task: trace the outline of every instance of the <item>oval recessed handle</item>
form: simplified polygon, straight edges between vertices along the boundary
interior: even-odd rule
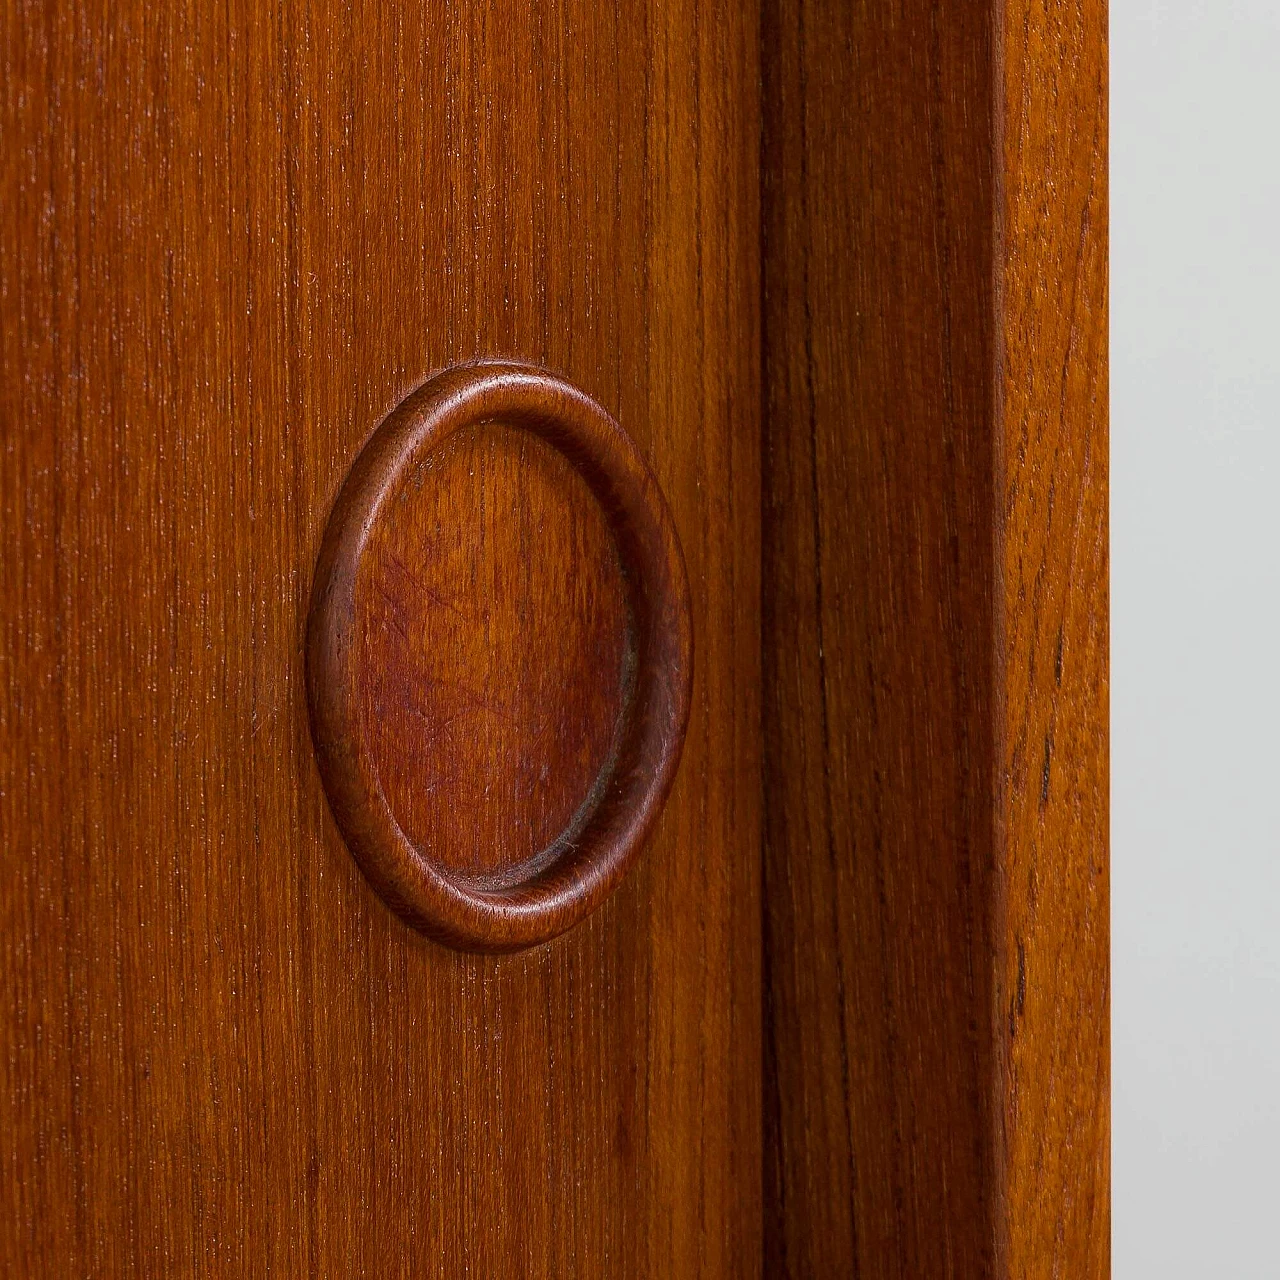
[[[307,680],[313,739],[332,813],[352,854],[383,899],[414,927],[445,943],[470,950],[507,951],[543,942],[577,923],[615,887],[651,832],[676,772],[689,710],[692,662],[689,592],[681,549],[666,502],[635,444],[604,409],[574,385],[533,366],[494,363],[455,368],[435,376],[407,397],[377,428],[356,461],[335,503],[320,549],[308,619]],[[542,465],[553,497],[581,488],[574,525],[562,534],[557,562],[540,578],[539,539],[551,540],[544,501],[518,576],[564,589],[567,634],[587,636],[581,672],[553,644],[524,657],[510,634],[540,601],[509,605],[513,572],[492,572],[489,594],[475,585],[483,574],[464,575],[472,596],[458,604],[431,583],[434,562],[489,546],[498,505],[489,490],[472,504],[490,524],[444,529],[436,507],[421,515],[437,484],[473,485],[488,464],[448,459],[478,432],[526,433],[507,475],[522,484],[526,459],[552,458]],[[457,787],[468,796],[509,793],[511,812],[544,814],[560,760],[571,758],[578,770],[570,820],[539,849],[486,848],[470,862],[445,841],[407,834],[390,797],[423,788]],[[573,737],[578,726],[569,712],[524,701],[513,712],[474,670],[455,687],[439,676],[451,647],[476,667],[498,646],[520,664],[522,688],[539,689],[540,662],[566,661],[564,705],[614,708],[607,745],[594,756]],[[479,787],[466,756],[492,725],[519,740],[519,748],[488,761],[495,775]],[[492,817],[474,806],[445,810],[459,848]],[[384,618],[402,664],[371,657],[370,617]],[[416,517],[415,564],[389,548],[391,523]],[[419,716],[388,749],[381,715],[394,717],[406,708]],[[592,520],[616,554],[585,555]],[[398,783],[397,744],[420,765]],[[514,609],[486,648],[498,607]],[[415,677],[415,653],[431,664],[432,679]],[[542,761],[530,758],[549,737],[559,746]],[[523,816],[512,827],[513,846],[531,830]],[[614,566],[615,586],[595,580],[609,563]],[[392,569],[404,590],[384,586]],[[517,713],[538,726],[508,722]],[[595,771],[583,784],[583,760]],[[606,623],[616,615],[617,641]]]

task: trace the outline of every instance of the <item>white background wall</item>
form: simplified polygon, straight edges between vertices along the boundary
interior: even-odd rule
[[[1119,1280],[1280,1278],[1280,646],[1280,0],[1112,0],[1112,288],[1114,1276]]]

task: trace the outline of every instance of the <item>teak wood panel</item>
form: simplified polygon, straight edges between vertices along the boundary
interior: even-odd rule
[[[5,10],[3,54],[4,211],[0,224],[0,516],[5,544],[0,782],[6,866],[0,882],[0,1270],[23,1275],[721,1275],[758,1273],[760,1253],[758,28],[752,6],[713,0],[661,3],[152,5],[15,3]],[[675,791],[640,865],[592,918],[549,946],[498,960],[450,953],[408,930],[369,889],[336,832],[315,768],[303,693],[303,623],[326,512],[362,443],[383,415],[434,369],[478,357],[517,357],[564,373],[613,413],[644,452],[669,500],[688,564],[697,652],[691,721]]]
[[[602,513],[565,457],[527,432],[492,425],[462,430],[421,464],[370,539],[369,570],[360,581],[353,632],[359,637],[365,738],[390,810],[416,847],[443,851],[451,867],[482,874],[535,858],[565,830],[608,760],[624,705],[628,613],[617,554]],[[556,765],[548,786],[536,785],[552,759]]]
[[[1104,1],[852,5],[833,0],[768,0],[763,17],[765,958],[767,1275],[1104,1277],[1109,1269],[1106,420],[1106,15]]]

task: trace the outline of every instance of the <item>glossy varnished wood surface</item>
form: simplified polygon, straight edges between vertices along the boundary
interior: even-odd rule
[[[808,0],[773,0],[763,12],[765,425],[764,616],[767,1275],[1104,1277],[1109,1253],[1106,695],[1105,6],[913,4],[893,11]]]
[[[322,539],[307,617],[306,667],[312,734],[328,801],[347,845],[385,901],[415,927],[449,945],[496,953],[547,942],[594,910],[631,867],[654,830],[678,768],[689,712],[692,672],[692,625],[687,571],[668,505],[636,445],[604,408],[573,384],[528,363],[481,361],[445,370],[418,387],[377,427],[344,482]],[[476,476],[475,432],[489,428],[528,441],[505,476]],[[464,509],[478,479],[483,488],[470,516]]]
[[[760,1262],[757,32],[752,7],[727,2],[450,5],[10,6],[2,38],[5,207],[0,222],[0,520],[5,538],[0,777],[6,872],[0,883],[0,1270],[23,1275],[754,1275]],[[609,409],[638,442],[669,500],[688,564],[699,659],[682,768],[652,843],[633,873],[592,918],[548,947],[501,959],[453,955],[393,917],[360,875],[328,814],[309,739],[303,684],[303,629],[311,574],[328,508],[362,443],[380,418],[432,370],[480,356],[518,357],[564,372]]]
[[[451,868],[473,875],[499,874],[538,855],[569,826],[613,754],[615,733],[624,712],[629,629],[621,568],[605,518],[582,480],[563,456],[528,432],[495,424],[465,430],[417,466],[390,502],[359,583],[356,628],[360,639],[361,719],[387,803],[407,838]]]

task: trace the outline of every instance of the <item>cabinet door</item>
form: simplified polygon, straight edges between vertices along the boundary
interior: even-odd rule
[[[5,854],[0,955],[0,1271],[28,1275],[672,1276],[755,1274],[760,1255],[758,116],[756,15],[741,3],[569,3],[150,5],[16,4],[5,12],[2,413],[4,700],[0,755]],[[675,786],[640,862],[594,914],[555,941],[510,955],[464,954],[430,941],[387,908],[351,858],[327,804],[313,753],[304,685],[305,619],[321,537],[333,502],[365,440],[406,393],[441,368],[491,358],[530,362],[565,376],[618,419],[664,491],[687,565],[696,658],[689,724]],[[491,552],[508,575],[573,530],[537,522],[564,477],[475,444],[492,507],[456,539],[461,564]],[[459,839],[486,839],[475,777],[452,781]],[[505,711],[454,696],[460,744]],[[475,629],[513,622],[477,588],[464,601]],[[561,768],[561,749],[523,741],[521,768]],[[544,645],[556,619],[530,620]],[[519,644],[504,659],[527,672]]]

